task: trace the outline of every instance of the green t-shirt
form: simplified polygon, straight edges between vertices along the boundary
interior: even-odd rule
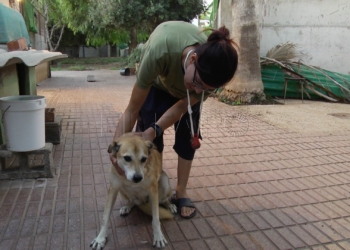
[[[161,24],[154,30],[146,44],[143,46],[142,57],[137,74],[137,85],[143,89],[149,89],[152,85],[160,89],[169,93],[173,96],[179,99],[186,97],[186,89],[184,83],[184,74],[182,68],[182,52],[187,47],[196,44],[204,44],[207,40],[207,36],[195,25],[181,21],[169,21]],[[199,101],[202,94],[193,94]],[[193,90],[189,93],[195,93]]]

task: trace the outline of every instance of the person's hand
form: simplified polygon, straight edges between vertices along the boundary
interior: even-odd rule
[[[147,129],[142,133],[142,137],[144,140],[148,140],[152,142],[153,142],[153,141],[156,137],[155,130],[151,127]]]
[[[133,135],[139,136],[140,137],[144,137],[142,136],[143,132],[133,132]]]
[[[120,175],[125,177],[125,173],[119,166],[117,162],[117,159],[114,154],[111,153],[110,155],[110,159],[112,163],[112,164]]]

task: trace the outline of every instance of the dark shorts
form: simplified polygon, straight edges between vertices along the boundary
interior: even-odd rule
[[[180,100],[176,98],[165,92],[154,87],[151,87],[150,91],[141,109],[137,120],[136,131],[141,132],[149,128],[151,124],[155,122],[171,107]],[[174,124],[175,136],[175,143],[173,148],[178,155],[184,159],[189,160],[193,160],[195,151],[191,146],[191,136],[190,119],[187,111],[179,121]],[[192,117],[194,126],[194,130],[196,134],[198,128],[200,101],[192,107]],[[162,136],[155,138],[153,142],[156,146],[159,152],[162,152],[164,148],[163,135]]]

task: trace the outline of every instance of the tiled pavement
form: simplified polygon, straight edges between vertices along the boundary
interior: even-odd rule
[[[195,158],[189,183],[189,193],[198,209],[197,216],[189,221],[177,217],[172,221],[162,221],[162,227],[169,243],[167,249],[323,249],[350,249],[350,130],[329,134],[301,134],[289,132],[266,123],[257,118],[240,112],[239,107],[231,107],[210,99],[205,103],[202,124],[203,143]],[[89,244],[99,231],[108,182],[109,160],[107,150],[117,121],[127,104],[135,77],[121,77],[118,71],[105,71],[85,72],[53,72],[53,78],[42,82],[38,88],[38,94],[47,96],[48,107],[53,107],[63,120],[62,142],[54,148],[54,158],[56,173],[54,179],[0,181],[0,249],[89,249]],[[124,201],[118,198],[114,208],[105,249],[151,249],[152,231],[149,218],[136,209],[127,217],[123,218],[118,215],[118,210]],[[171,147],[173,131],[168,130],[165,137],[164,167],[171,179],[172,188],[176,182],[176,156]],[[86,82],[87,74],[94,74],[97,82]]]

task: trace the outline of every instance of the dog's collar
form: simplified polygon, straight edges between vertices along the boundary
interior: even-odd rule
[[[116,170],[120,176],[124,176],[126,179],[125,171],[118,166],[119,167],[117,167],[113,165]],[[122,175],[121,173],[122,171]]]

